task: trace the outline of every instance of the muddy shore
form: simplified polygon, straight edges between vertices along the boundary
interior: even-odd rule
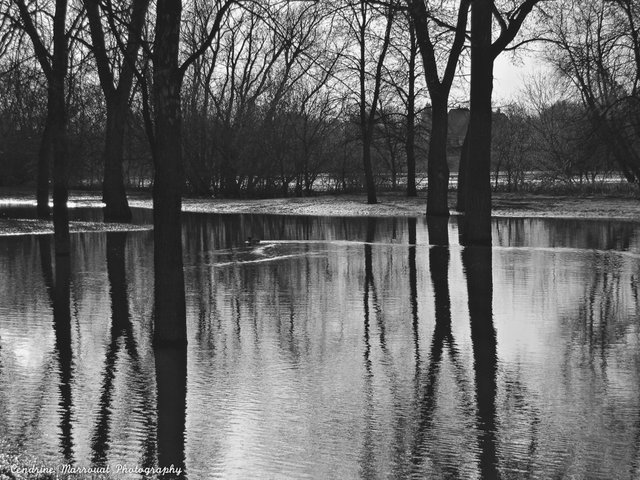
[[[183,198],[183,210],[188,212],[299,215],[337,216],[424,216],[426,207],[426,197],[424,193],[415,198],[408,198],[399,193],[379,194],[379,203],[374,205],[367,204],[365,195],[350,194],[342,195],[320,195],[302,198],[245,199]],[[498,217],[537,217],[602,219],[640,222],[640,198],[605,196],[563,196],[532,194],[494,193],[492,215]],[[12,215],[0,214],[0,233],[8,234],[52,233],[51,222],[32,219],[19,219]],[[0,188],[0,210],[13,206],[35,207],[35,192],[22,189]],[[102,207],[100,192],[71,191],[69,204],[71,208]],[[71,231],[113,230],[150,227],[109,225],[93,222],[71,222]],[[152,208],[150,193],[136,193],[129,195],[131,207]],[[452,215],[459,214],[453,208],[455,197],[452,193],[449,200]]]

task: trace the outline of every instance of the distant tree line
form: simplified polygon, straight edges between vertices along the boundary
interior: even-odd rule
[[[300,112],[280,112],[271,119],[268,131],[258,126],[264,122],[264,112],[254,112],[252,120],[231,130],[240,138],[251,138],[255,145],[234,144],[221,118],[200,118],[195,103],[184,108],[185,194],[222,196],[302,196],[322,192],[355,192],[364,190],[357,118],[314,119]],[[579,99],[574,96],[558,99],[558,92],[566,89],[556,82],[535,77],[526,84],[522,99],[493,109],[492,184],[495,190],[516,191],[582,185],[598,186],[607,180],[625,177],[612,149],[602,138],[602,128]],[[47,110],[39,71],[23,68],[11,70],[0,78],[0,115],[1,141],[0,186],[32,184],[37,175],[38,147]],[[103,142],[106,126],[106,113],[97,84],[79,84],[72,100],[69,133],[70,185],[77,188],[100,188],[103,181]],[[373,131],[372,154],[376,187],[381,190],[405,191],[407,187],[406,115],[389,107],[380,111],[380,119]],[[153,165],[145,132],[142,112],[129,109],[124,123],[127,133],[123,147],[123,178],[125,187],[135,189],[150,188],[153,180]],[[469,116],[468,107],[449,110],[447,161],[454,183]],[[418,189],[426,189],[426,160],[431,129],[430,106],[427,102],[415,120],[414,131]],[[229,187],[221,176],[221,155],[216,148],[231,152],[235,148],[236,181]]]
[[[367,188],[363,169],[363,144],[368,143],[372,180],[377,189],[404,189],[410,194],[425,186],[429,167],[448,179],[448,170],[458,171],[458,146],[441,120],[448,107],[450,89],[468,52],[468,29],[460,37],[460,53],[448,64],[436,50],[453,55],[454,26],[442,27],[429,70],[448,67],[439,77],[424,74],[414,21],[404,3],[354,2],[344,4],[305,2],[237,2],[235,13],[224,18],[215,37],[186,71],[182,87],[183,103],[185,192],[200,195],[231,196],[309,195],[315,191],[358,191]],[[536,18],[549,21],[545,31],[525,32],[531,37],[539,36],[553,45],[549,60],[560,80],[531,81],[522,103],[503,106],[492,148],[493,186],[512,189],[530,186],[526,172],[539,171],[545,184],[556,180],[562,183],[596,182],[604,172],[616,171],[637,184],[638,166],[638,6],[630,1],[557,2],[546,2]],[[145,127],[145,110],[150,110],[148,95],[151,81],[149,5],[141,1],[118,7],[107,3],[85,2],[74,6],[78,15],[70,35],[67,92],[69,181],[71,186],[97,188],[110,182],[107,158],[123,159],[113,175],[128,188],[150,187],[153,182],[153,162]],[[0,185],[17,185],[36,182],[40,142],[47,132],[47,79],[28,41],[14,1],[6,3],[3,27],[5,34],[0,81]],[[181,55],[185,57],[205,41],[215,7],[196,2],[184,10]],[[468,11],[468,4],[451,2],[437,11],[438,24]],[[127,61],[124,42],[140,44]],[[113,129],[123,130],[114,142]],[[126,34],[130,26],[140,34]],[[137,21],[131,14],[137,8]]]

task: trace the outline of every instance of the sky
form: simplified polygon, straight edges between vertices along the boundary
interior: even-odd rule
[[[520,51],[515,59],[513,54],[505,52],[498,56],[494,63],[494,85],[492,98],[494,109],[520,100],[526,101],[525,86],[531,76],[550,75],[551,70],[540,57],[539,53]],[[468,108],[469,94],[469,66],[468,61],[461,69],[461,80],[454,85],[450,100],[450,107],[463,106]]]
[[[524,85],[528,77],[550,69],[533,53],[522,56],[515,60],[512,55],[504,53],[498,56],[494,64],[494,78],[493,103],[497,106],[511,102],[517,99],[522,93]]]

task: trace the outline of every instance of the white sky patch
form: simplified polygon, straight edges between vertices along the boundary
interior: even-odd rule
[[[530,77],[545,72],[550,71],[550,68],[538,59],[533,53],[515,58],[508,52],[504,52],[495,59],[494,66],[494,76],[493,105],[499,106],[513,102],[520,97],[525,95],[524,87]]]

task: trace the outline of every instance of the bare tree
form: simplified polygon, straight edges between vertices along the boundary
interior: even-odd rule
[[[420,70],[419,59],[420,53],[413,20],[407,11],[403,11],[396,21],[391,44],[390,58],[390,65],[387,69],[386,76],[392,87],[393,95],[389,95],[392,99],[387,103],[398,104],[398,108],[403,110],[402,114],[404,126],[403,138],[407,172],[406,187],[407,197],[417,196],[416,183],[416,174],[417,152],[420,135],[418,118],[424,110],[424,98],[425,94],[424,75]]]
[[[106,3],[107,7],[101,6],[98,0],[83,0],[88,17],[94,55],[100,84],[106,101],[107,116],[106,121],[104,156],[103,201],[105,202],[104,217],[106,221],[130,221],[131,214],[126,195],[123,179],[123,163],[126,120],[135,71],[138,51],[140,47],[141,35],[149,0],[132,0],[127,19],[119,19],[126,24],[125,32],[121,32],[116,23],[111,1]],[[114,37],[115,47],[110,49],[116,53],[110,58],[102,19],[108,19],[111,33]],[[126,40],[120,37],[126,34]]]
[[[588,0],[581,2],[569,1],[561,2],[549,11],[548,20],[552,27],[552,39],[555,45],[548,59],[560,74],[570,81],[581,96],[582,101],[599,133],[600,140],[607,145],[627,180],[633,183],[640,182],[640,85],[640,5],[634,0]]]
[[[38,3],[28,6],[24,0],[13,0],[19,12],[20,25],[31,40],[35,55],[47,80],[47,117],[42,139],[38,173],[37,198],[39,216],[48,215],[48,190],[50,151],[53,157],[53,212],[55,247],[56,255],[69,255],[70,248],[68,207],[67,209],[69,174],[67,152],[67,114],[65,92],[65,81],[68,69],[69,43],[69,34],[67,28],[67,15],[68,5],[67,0],[56,0],[52,16]],[[52,52],[47,48],[51,44]]]
[[[526,0],[522,3],[516,2],[505,13],[501,13],[496,7],[493,0],[474,0],[472,7],[471,32],[471,88],[468,151],[473,153],[473,161],[467,160],[465,185],[466,191],[466,204],[463,228],[463,242],[467,245],[491,245],[491,127],[492,115],[491,102],[493,86],[493,64],[496,57],[507,48],[516,36],[526,18],[540,0]],[[496,40],[492,41],[492,25],[494,17],[499,26],[499,34]]]
[[[391,1],[387,4],[374,7],[366,0],[349,3],[349,10],[344,10],[350,14],[346,21],[349,36],[355,41],[356,47],[352,55],[348,57],[353,71],[357,72],[358,78],[357,96],[360,134],[362,145],[362,155],[368,203],[373,204],[377,203],[377,199],[371,152],[374,129],[377,119],[377,113],[382,85],[382,78],[384,63],[389,47],[396,6]],[[381,15],[376,8],[381,8],[385,11]],[[383,30],[382,38],[376,31]]]
[[[517,105],[508,105],[504,112],[494,112],[494,123],[492,143],[494,174],[494,188],[499,188],[502,184],[500,174],[504,175],[505,188],[509,191],[517,191],[523,187],[525,182],[525,174],[532,164],[531,160],[534,140],[531,130],[531,121],[523,108]]]
[[[447,162],[448,100],[461,53],[465,43],[470,0],[460,0],[454,27],[445,26],[444,31],[452,33],[453,37],[451,41],[446,47],[448,54],[442,76],[439,72],[440,56],[435,38],[440,38],[442,32],[434,33],[433,28],[441,28],[442,23],[431,14],[432,7],[427,0],[406,0],[414,24],[423,62],[426,80],[431,100],[432,126],[429,148],[428,163],[428,182],[427,215],[449,216],[448,201],[449,168]]]

